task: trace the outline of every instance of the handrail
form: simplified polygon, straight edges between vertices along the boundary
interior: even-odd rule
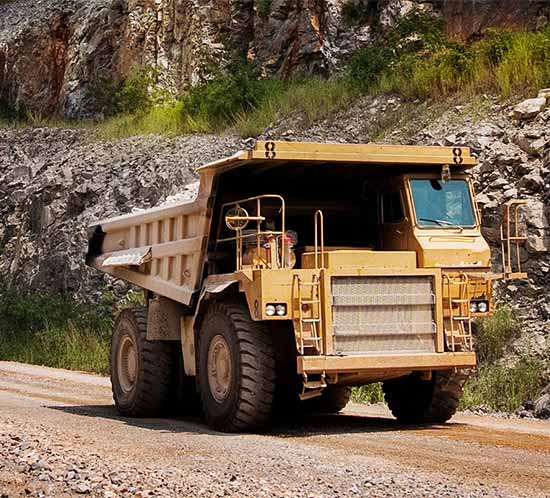
[[[324,218],[323,214],[321,210],[316,210],[314,217],[314,237],[315,259],[315,269],[325,268],[325,257],[324,234]],[[318,260],[318,256],[319,250],[318,250],[319,221],[320,223],[320,239],[321,267],[319,267]]]
[[[517,266],[518,273],[522,273],[521,272],[520,244],[525,241],[528,237],[520,235],[519,228],[519,208],[527,204],[527,200],[512,200],[505,204],[504,218],[501,222],[500,227],[501,246],[502,268],[504,279],[513,273],[513,260],[514,258]],[[512,244],[515,246],[516,252],[515,258],[512,257]],[[513,231],[512,228],[512,213],[513,215]]]
[[[285,239],[286,207],[284,198],[276,194],[262,194],[264,195],[255,196],[225,203],[220,207],[220,215],[215,245],[215,252],[216,254],[218,244],[232,241],[236,241],[236,271],[242,270],[242,247],[243,239],[256,237],[257,253],[260,254],[260,241],[262,236],[274,236],[281,235],[281,262],[284,262],[285,246],[286,242]],[[247,215],[242,217],[236,216],[229,216],[232,221],[256,221],[256,233],[252,234],[243,235],[243,231],[245,227],[237,228],[235,237],[220,238],[222,227],[222,221],[227,208],[232,206],[239,207],[243,204],[251,203],[256,200],[256,216]],[[261,201],[264,199],[275,199],[280,201],[281,205],[280,211],[281,215],[281,231],[268,230],[264,231],[261,230],[261,224],[267,219],[261,213]]]

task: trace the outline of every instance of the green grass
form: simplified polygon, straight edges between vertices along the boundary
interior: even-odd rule
[[[478,354],[478,360],[482,363],[491,364],[502,358],[506,346],[512,338],[518,334],[519,326],[520,325],[517,317],[511,308],[504,306],[499,308],[492,316],[478,320],[475,327],[476,346],[476,350]]]
[[[384,402],[384,396],[382,390],[382,383],[374,383],[367,385],[353,388],[352,393],[352,401],[360,403],[375,403]]]
[[[521,359],[518,363],[511,367],[495,364],[481,364],[477,372],[467,383],[460,407],[465,409],[483,406],[494,412],[512,412],[518,409],[524,401],[536,399],[540,394],[543,384],[544,365],[536,360],[526,359]]]
[[[0,360],[16,361],[26,363],[104,374],[108,372],[108,363],[110,328],[100,330],[76,325],[69,322],[61,327],[47,327],[31,334],[20,331],[3,333],[0,339]]]
[[[0,361],[16,361],[41,365],[100,373],[107,373],[110,336],[114,317],[118,311],[126,307],[142,304],[141,293],[131,292],[122,299],[118,299],[113,294],[105,293],[99,306],[84,306],[68,296],[51,296],[39,294],[30,294],[0,289]]]

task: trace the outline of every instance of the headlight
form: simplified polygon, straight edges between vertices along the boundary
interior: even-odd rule
[[[481,313],[486,313],[488,310],[488,302],[486,301],[480,301],[477,305],[478,311]]]
[[[276,313],[278,316],[282,316],[286,315],[287,312],[286,305],[282,304],[275,305]]]
[[[271,316],[275,315],[276,311],[276,307],[274,305],[270,304],[268,304],[265,309],[265,313],[267,316]]]
[[[470,302],[470,311],[471,313],[475,313],[478,312],[478,304],[475,302]]]

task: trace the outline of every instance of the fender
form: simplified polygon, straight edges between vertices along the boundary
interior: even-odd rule
[[[204,315],[208,302],[215,297],[228,292],[237,284],[237,291],[239,280],[222,281],[206,283],[202,289],[199,296],[195,313],[191,316],[183,316],[181,319],[181,340],[183,355],[184,370],[186,375],[191,376],[196,376],[196,337],[199,331],[201,323],[201,319]]]

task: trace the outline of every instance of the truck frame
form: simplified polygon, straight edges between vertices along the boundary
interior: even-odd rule
[[[124,310],[117,319],[112,338],[110,362],[114,401],[121,414],[135,417],[163,415],[180,405],[192,411],[200,404],[210,426],[225,431],[245,431],[265,428],[275,410],[305,409],[331,413],[340,411],[350,399],[351,387],[382,381],[386,402],[398,420],[404,423],[443,423],[456,412],[463,386],[476,364],[472,320],[494,312],[492,285],[495,280],[525,278],[520,265],[520,245],[526,238],[521,232],[519,213],[524,201],[510,201],[505,207],[501,230],[502,272],[491,271],[491,251],[481,232],[481,218],[468,170],[477,164],[468,148],[278,142],[257,142],[251,149],[198,168],[200,183],[197,199],[95,222],[90,228],[87,264],[145,290],[145,307]]]

